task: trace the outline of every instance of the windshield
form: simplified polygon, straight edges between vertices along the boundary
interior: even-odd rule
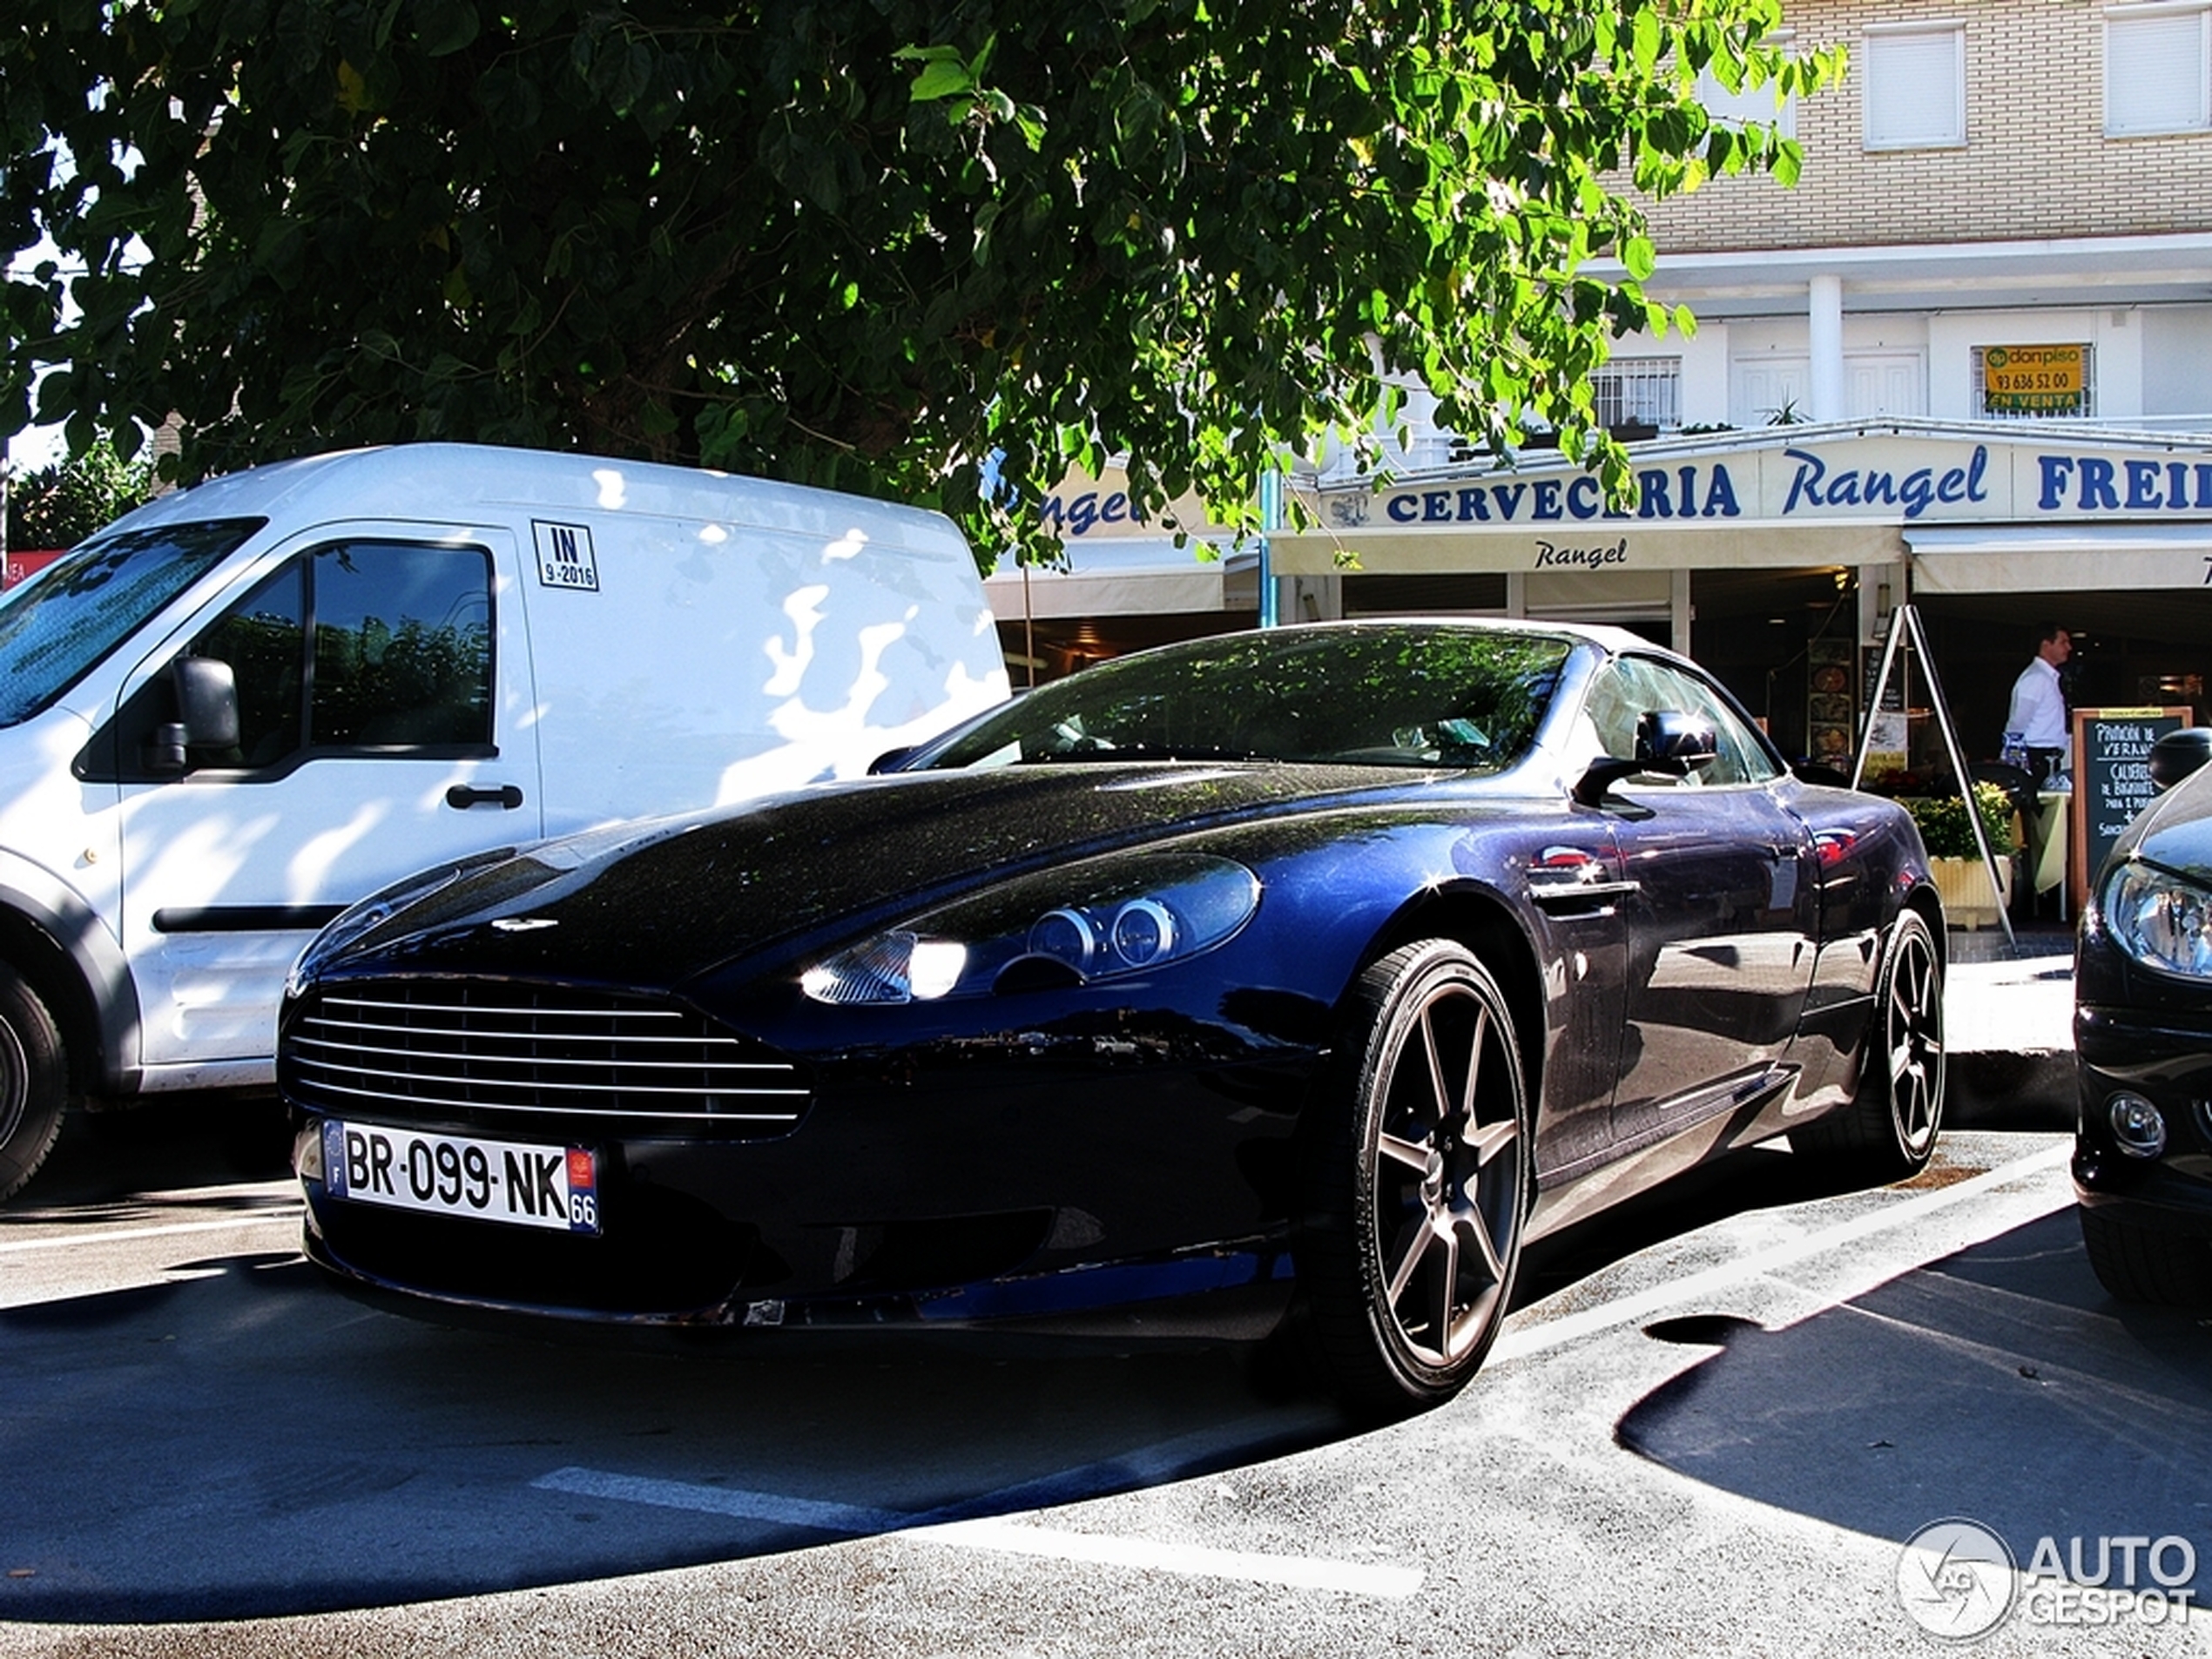
[[[914,758],[916,768],[984,767],[1016,763],[1212,759],[1500,770],[1519,759],[1534,739],[1573,644],[1557,636],[1483,629],[1380,624],[1366,627],[1256,632],[1215,637],[1111,660],[1036,690]]]
[[[178,524],[95,538],[71,550],[0,603],[0,725],[13,725],[46,708],[146,618],[158,612],[266,522],[255,517]]]

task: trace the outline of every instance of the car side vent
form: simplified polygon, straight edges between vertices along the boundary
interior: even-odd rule
[[[673,1000],[513,982],[426,979],[335,983],[317,990],[287,1022],[280,1044],[280,1082],[289,1099],[314,1109],[337,1115],[516,1126],[520,1120],[608,1122],[626,1132],[757,1136],[779,1134],[799,1121],[810,1094],[799,1069],[775,1051]]]

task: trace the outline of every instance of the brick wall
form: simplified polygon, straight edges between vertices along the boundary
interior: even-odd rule
[[[1662,249],[1691,252],[2168,233],[2212,229],[2212,132],[2114,139],[2104,136],[2104,4],[2075,0],[1885,0],[1880,3],[1785,0],[1785,19],[1798,51],[1842,42],[1852,63],[1843,81],[1798,104],[1796,132],[1806,154],[1800,184],[1787,191],[1764,177],[1720,178],[1691,194],[1649,205],[1655,237]],[[1861,27],[1920,20],[1962,20],[1966,25],[1966,142],[1965,148],[1872,152],[1862,148]]]

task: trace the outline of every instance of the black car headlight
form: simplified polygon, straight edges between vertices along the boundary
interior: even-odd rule
[[[2107,927],[2119,947],[2136,961],[2159,970],[2200,978],[2212,978],[2212,889],[2199,882],[2146,863],[2122,864],[2108,877],[2102,902]]]
[[[801,974],[801,988],[811,999],[829,1004],[895,1004],[1001,991],[1071,987],[1136,974],[1193,957],[1225,941],[1243,927],[1258,907],[1262,887],[1251,869],[1231,860],[1205,854],[1123,855],[1105,857],[1014,880],[939,908],[834,954]]]

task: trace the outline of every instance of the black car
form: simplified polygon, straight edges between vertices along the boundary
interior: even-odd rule
[[[2212,733],[2198,727],[2162,738],[2150,759],[2154,779],[2171,786],[2132,822],[2114,846],[2084,907],[2077,934],[2075,1033],[2080,1109],[2073,1170],[2085,1241],[2092,1264],[2105,1287],[2122,1300],[2189,1305],[2212,1304],[2212,768],[2203,765]]]
[[[282,1014],[280,1082],[297,1113],[312,1258],[354,1285],[442,1305],[677,1325],[1264,1332],[1286,1312],[1345,1398],[1384,1411],[1442,1399],[1477,1367],[1509,1302],[1523,1243],[1722,1152],[1777,1134],[1871,1178],[1905,1176],[1930,1157],[1943,1108],[1942,921],[1916,829],[1892,803],[1798,781],[1733,700],[1692,664],[1620,632],[1531,624],[1381,622],[1285,628],[1175,645],[1097,665],[1009,703],[856,784],[818,786],[718,814],[594,833],[425,875],[341,917],[301,961]]]

